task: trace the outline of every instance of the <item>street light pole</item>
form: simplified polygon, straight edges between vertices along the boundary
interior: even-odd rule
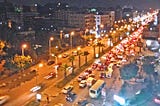
[[[21,49],[22,55],[23,57],[24,55],[24,49],[28,46],[25,44],[23,44]]]
[[[51,42],[55,39],[52,37],[50,37],[49,42],[49,57],[51,54]]]
[[[57,65],[58,61],[58,57],[54,54],[51,54],[52,57],[55,57],[55,62]]]
[[[73,44],[73,38],[72,38],[74,34],[74,32],[71,32],[70,37],[70,45],[72,50]]]

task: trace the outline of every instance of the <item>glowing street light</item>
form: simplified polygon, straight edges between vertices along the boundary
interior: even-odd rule
[[[50,37],[49,42],[49,57],[51,54],[51,43],[54,39],[54,37]]]
[[[73,30],[70,35],[70,42],[71,48],[72,50],[73,42],[73,38],[72,38],[74,34]]]
[[[22,45],[22,51],[21,49],[22,53],[22,56],[24,56],[24,49],[27,48],[27,45],[25,44]]]
[[[51,54],[52,57],[55,57],[55,61],[56,65],[58,62],[58,58],[62,58],[62,55],[60,55],[56,56],[55,54]]]
[[[61,30],[60,33],[60,38],[62,41],[63,35],[63,30]]]

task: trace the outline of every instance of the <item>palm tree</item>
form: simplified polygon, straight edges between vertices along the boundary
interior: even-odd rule
[[[81,62],[81,58],[80,58],[82,54],[83,53],[79,50],[80,51],[77,51],[78,58],[79,60],[78,65],[79,69],[80,67],[81,63],[80,65]]]
[[[94,44],[92,44],[93,50],[93,58],[95,58],[95,57],[96,45]]]
[[[68,58],[69,62],[71,62],[73,68],[74,66],[74,63],[75,57],[76,56],[72,55]],[[74,74],[74,67],[73,69],[72,74]]]
[[[99,41],[97,44],[98,48],[98,53],[100,57],[100,51],[101,43]]]
[[[64,78],[66,78],[67,74],[67,68],[69,67],[66,63],[62,65],[62,69],[64,72]]]
[[[83,55],[85,56],[85,64],[87,64],[88,60],[87,62],[87,57],[89,54],[89,52],[88,51],[84,51]]]
[[[98,53],[100,57],[100,49],[102,46],[102,53],[103,51],[104,44],[103,44],[100,42],[98,42],[97,45],[99,48],[98,49]]]
[[[108,38],[110,41],[109,47],[113,46],[111,45],[113,41],[113,39],[111,35],[109,35]]]

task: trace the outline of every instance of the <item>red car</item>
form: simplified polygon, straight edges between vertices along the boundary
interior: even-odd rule
[[[92,72],[92,70],[88,69],[86,70],[85,70],[84,74],[87,75],[91,74]]]
[[[105,72],[101,72],[100,74],[100,78],[106,78],[107,77]]]
[[[54,72],[49,73],[47,76],[43,77],[46,79],[48,79],[56,77],[56,73]]]

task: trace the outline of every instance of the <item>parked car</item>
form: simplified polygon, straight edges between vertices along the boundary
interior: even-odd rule
[[[79,84],[79,87],[82,88],[86,87],[86,80],[82,80]]]
[[[10,96],[8,95],[3,95],[5,96],[0,96],[0,106],[7,102],[10,98]]]
[[[5,83],[1,83],[0,85],[0,89],[2,87],[6,87],[7,84]]]
[[[75,68],[71,66],[70,66],[66,69],[70,74],[73,70]]]
[[[76,93],[72,92],[69,92],[66,96],[66,101],[73,102],[77,96]]]
[[[38,71],[34,69],[30,71],[31,75],[33,73],[36,73]]]
[[[70,92],[71,90],[72,92],[73,86],[72,85],[68,85],[66,86],[62,89],[62,93],[66,94]]]
[[[72,53],[75,57],[76,55],[77,57],[78,53],[77,51],[73,51]]]
[[[55,63],[55,61],[51,60],[47,62],[47,65],[51,65]]]
[[[55,72],[51,72],[46,76],[43,78],[48,79],[56,77],[56,73]]]
[[[64,53],[62,56],[64,58],[66,58],[70,55],[68,53]]]

